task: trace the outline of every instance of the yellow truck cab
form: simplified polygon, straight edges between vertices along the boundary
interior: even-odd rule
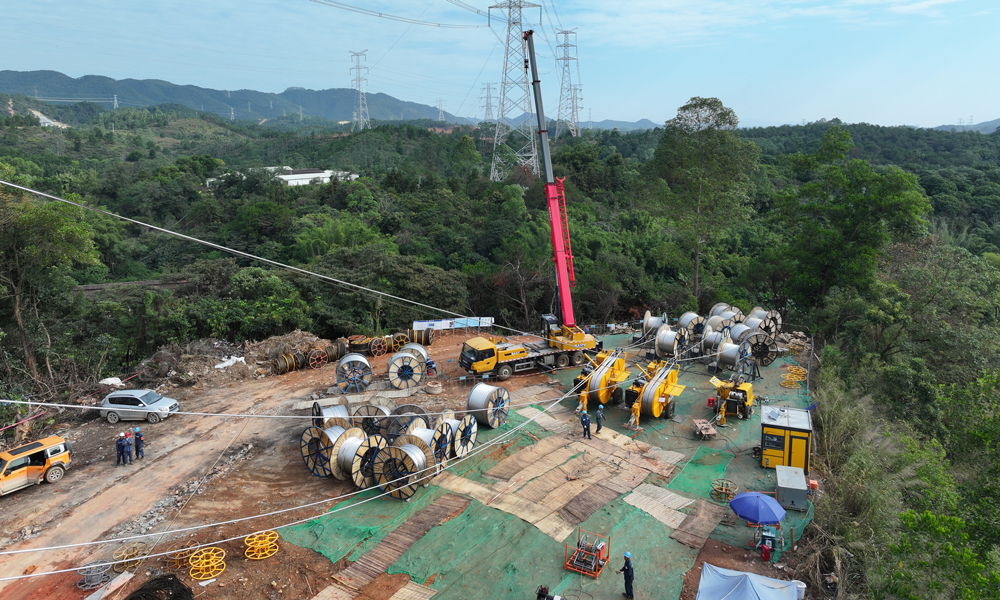
[[[46,481],[54,483],[60,480],[72,462],[72,449],[70,443],[58,436],[51,436],[0,453],[0,495],[5,495],[20,489]]]

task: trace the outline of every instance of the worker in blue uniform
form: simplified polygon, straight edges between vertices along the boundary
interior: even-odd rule
[[[630,552],[624,552],[624,563],[623,568],[615,572],[624,575],[624,581],[625,591],[622,595],[631,600],[634,598],[633,582],[634,580],[634,570],[632,565]]]
[[[581,423],[583,427],[583,437],[586,439],[592,439],[590,431],[591,420],[587,412],[583,411],[581,418]]]

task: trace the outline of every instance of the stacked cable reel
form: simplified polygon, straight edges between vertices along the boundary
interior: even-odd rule
[[[791,365],[785,374],[783,374],[780,384],[782,387],[792,389],[801,389],[800,382],[806,381],[808,372],[807,369],[799,366]]]
[[[466,414],[459,420],[453,410],[445,410],[438,418],[435,424],[436,427],[445,424],[451,431],[451,447],[450,458],[462,458],[471,452],[478,438],[478,422],[472,414]]]
[[[135,569],[145,561],[145,555],[148,553],[146,543],[142,541],[125,544],[116,549],[113,554],[113,559],[115,562],[113,570],[118,573],[123,573],[126,571]]]
[[[383,421],[398,407],[392,399],[381,396],[376,396],[367,403],[361,405],[355,409],[353,413],[355,424],[360,427],[369,435],[382,435],[386,429],[386,425]]]
[[[303,460],[310,472],[319,477],[333,477],[339,480],[352,480],[359,488],[366,489],[374,483],[373,461],[378,452],[389,444],[381,433],[370,434],[363,428],[353,426],[349,401],[341,397],[334,400],[340,404],[322,408],[318,402],[312,405],[313,425],[304,431],[300,439],[300,450]]]
[[[192,579],[201,581],[215,578],[226,570],[226,565],[224,561],[226,553],[222,548],[216,547],[204,547],[193,552],[189,558],[190,569],[189,574]]]
[[[243,539],[246,547],[244,554],[248,560],[262,560],[270,557],[277,553],[279,549],[277,542],[279,536],[274,530],[252,534]]]
[[[510,393],[504,388],[483,383],[477,383],[470,392],[467,401],[466,411],[475,417],[478,423],[493,429],[500,427],[506,422],[510,407]]]

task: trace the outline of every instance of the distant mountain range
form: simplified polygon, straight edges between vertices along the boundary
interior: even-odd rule
[[[0,92],[34,97],[49,102],[96,102],[109,109],[117,96],[118,106],[153,106],[165,104],[179,104],[198,111],[213,113],[242,120],[272,118],[300,112],[304,115],[321,117],[334,121],[348,121],[353,119],[357,104],[357,91],[352,89],[335,88],[324,90],[311,90],[293,86],[278,94],[248,90],[218,90],[189,85],[178,85],[162,80],[115,79],[94,75],[73,78],[55,71],[31,71],[25,72],[2,70],[0,74]],[[366,94],[370,118],[381,121],[429,119],[436,120],[439,114],[436,107],[400,100],[386,94],[370,92]],[[635,123],[607,120],[593,123],[594,128],[621,130],[650,129],[659,126],[651,121],[644,119]],[[445,112],[445,120],[450,123],[471,124],[478,122],[476,118],[463,118]],[[590,127],[590,123],[582,122],[583,127]]]
[[[972,125],[943,125],[933,128],[937,130],[948,131],[954,130],[957,131],[976,131],[987,134],[995,132],[1000,125],[1000,119],[997,119]]]

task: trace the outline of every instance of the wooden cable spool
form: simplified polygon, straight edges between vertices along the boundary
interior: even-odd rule
[[[415,421],[419,427],[427,427],[429,419],[428,420],[426,412],[421,406],[410,404],[398,406],[390,412],[390,416],[384,421],[385,425],[385,429],[382,434],[392,443],[399,436],[406,433],[408,428],[414,426]]]
[[[398,352],[402,347],[411,342],[410,337],[405,333],[397,333],[392,336],[392,348],[394,352]]]
[[[702,353],[706,358],[710,358],[714,356],[722,345],[725,344],[731,343],[731,338],[726,333],[714,331],[705,335],[702,340]]]
[[[700,340],[705,331],[706,319],[694,312],[687,312],[680,317],[677,328],[686,330],[687,334],[689,340]]]
[[[365,356],[355,353],[351,353],[339,359],[336,374],[336,385],[346,392],[353,392],[357,393],[364,392],[373,380],[373,376],[370,364]]]
[[[771,365],[778,356],[778,347],[773,337],[765,332],[757,330],[751,332],[743,338],[742,344],[747,346],[747,351],[756,361],[758,366],[765,367]]]
[[[322,407],[319,402],[314,402],[312,407],[313,425],[321,429],[325,429],[331,426],[336,425],[351,427],[353,425],[350,405],[349,401],[341,397],[336,400],[341,401],[336,405],[326,407]]]
[[[724,343],[719,346],[717,359],[720,366],[730,370],[735,370],[740,362],[740,359],[745,357],[741,353],[742,345],[731,343]]]
[[[709,318],[706,322],[705,327],[713,332],[720,332],[724,333],[728,336],[731,329],[735,324],[732,319],[727,319],[720,315]]]
[[[680,348],[686,344],[686,330],[672,330],[669,325],[663,324],[656,331],[654,343],[654,349],[655,353],[658,358],[674,357],[678,354]]]
[[[732,307],[728,303],[724,302],[717,303],[709,310],[708,315],[709,318],[720,315],[725,312],[732,310]]]
[[[388,347],[386,340],[382,337],[372,337],[368,346],[368,352],[373,356],[381,356],[387,353]]]
[[[489,385],[485,383],[477,383],[470,391],[467,400],[466,411],[474,416],[478,422],[491,428],[498,428],[506,422],[510,406],[510,395],[505,388]]]
[[[404,349],[392,355],[388,363],[388,376],[390,384],[393,388],[401,390],[417,387],[426,375],[426,359],[421,356],[413,350],[408,351]],[[406,346],[419,346],[413,343]]]
[[[744,322],[734,325],[730,330],[730,337],[734,343],[741,343],[745,337],[749,335],[754,330]]]
[[[342,473],[349,476],[360,489],[368,489],[376,484],[374,472],[374,461],[380,451],[389,445],[387,439],[379,434],[360,438],[351,438],[342,446],[338,455],[338,461],[343,456],[345,463],[338,465]],[[353,455],[348,456],[348,451],[353,451]]]
[[[322,348],[312,348],[307,354],[307,361],[310,367],[314,369],[319,369],[329,363],[329,355],[326,349]]]
[[[434,458],[430,446],[417,436],[404,433],[394,443],[378,452],[373,467],[375,478],[380,488],[394,498],[405,500],[413,496],[419,484],[427,482],[427,470],[435,467]]]
[[[435,464],[440,467],[446,464],[451,452],[452,440],[452,430],[447,424],[443,422],[432,428],[413,428],[410,434],[421,438],[431,449],[434,459]]]
[[[654,315],[648,310],[646,310],[643,319],[642,332],[644,336],[650,333],[654,332],[658,333],[660,328],[666,323],[666,314]]]
[[[357,427],[353,427],[344,431],[336,440],[330,451],[330,469],[334,478],[339,480],[354,479],[353,473],[354,469],[353,465],[358,449],[363,441],[368,437],[362,429]]]
[[[732,321],[734,325],[741,323],[745,320],[745,316],[741,310],[735,307],[731,307],[729,311],[724,312],[720,315],[723,319]]]
[[[467,414],[460,420],[453,418],[446,418],[442,421],[452,430],[452,447],[451,458],[459,458],[463,457],[473,450],[478,434],[478,421],[471,414]]]
[[[390,414],[392,409],[368,403],[360,406],[353,413],[355,422],[368,436],[377,435],[381,435],[385,426],[383,422]]]
[[[400,348],[399,352],[407,352],[419,358],[422,362],[426,363],[429,358],[429,354],[424,346],[415,342],[411,342]]]
[[[407,332],[410,336],[411,341],[420,344],[424,346],[428,346],[432,345],[433,339],[433,329],[422,329],[420,330],[407,330]]]
[[[343,433],[352,427],[345,421],[341,420],[337,423],[325,429],[314,426],[306,428],[300,436],[300,453],[305,464],[312,474],[319,477],[330,477],[333,473],[330,463],[333,456],[336,443]],[[335,423],[338,419],[330,419]]]

